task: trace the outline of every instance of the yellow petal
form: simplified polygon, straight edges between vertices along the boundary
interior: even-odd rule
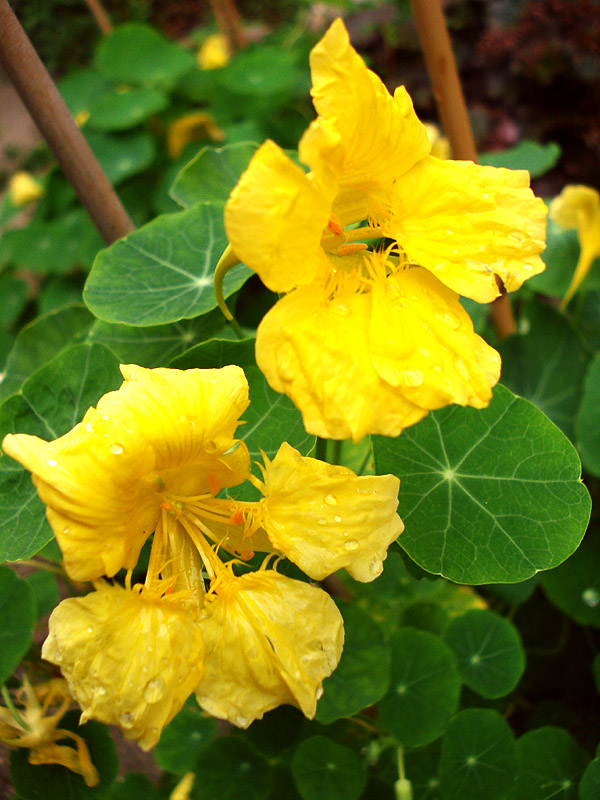
[[[82,708],[82,723],[91,718],[119,726],[126,738],[136,739],[142,749],[148,750],[158,742],[162,729],[175,716],[202,676],[204,649],[200,627],[193,613],[173,603],[149,599],[119,586],[102,584],[97,590],[83,597],[65,599],[50,616],[50,633],[42,648],[42,657],[60,667],[72,694]]]
[[[423,408],[434,409],[453,403],[481,408],[487,406],[492,395],[491,388],[499,380],[501,363],[498,353],[474,332],[470,317],[461,305],[456,294],[425,269],[416,267],[397,272],[385,281],[374,285],[372,293],[372,312],[370,326],[370,351],[374,366],[381,378],[399,389],[405,397]]]
[[[213,34],[206,37],[198,51],[197,56],[197,62],[200,69],[209,70],[225,67],[231,58],[231,50],[227,38],[221,34]]]
[[[393,218],[385,228],[386,234],[399,242],[410,262],[431,270],[436,277],[456,292],[479,302],[489,302],[500,294],[495,275],[499,276],[508,291],[517,290],[525,280],[542,271],[545,267],[539,255],[545,246],[545,224],[546,208],[542,200],[535,197],[529,188],[528,172],[481,166],[465,161],[442,161],[429,156],[396,181]]]
[[[400,534],[404,527],[397,513],[399,480],[391,475],[358,477],[348,468],[328,464],[312,458],[305,457],[285,442],[272,461],[266,463],[264,474],[264,525],[272,544],[313,579],[321,580],[338,569],[344,568],[357,580],[368,583],[381,574],[388,547]]]
[[[331,301],[322,300],[322,290],[318,286],[299,289],[283,298],[263,318],[257,331],[256,361],[272,388],[289,396],[302,414],[305,428],[309,433],[337,439],[351,438],[356,442],[371,432],[395,437],[404,428],[420,420],[427,412],[405,398],[378,375],[371,361],[368,338],[371,312],[371,298],[369,294],[358,294]]]
[[[259,148],[228,199],[225,209],[225,227],[233,250],[239,259],[258,274],[267,287],[276,292],[286,292],[298,285],[310,283],[318,272],[327,269],[326,257],[321,247],[321,236],[329,220],[332,199],[313,186],[302,169],[292,162],[279,147],[268,140]]]
[[[33,177],[28,171],[17,171],[10,179],[8,188],[10,201],[15,207],[23,207],[38,199],[44,195],[44,189],[43,185],[33,178]]]
[[[600,254],[600,194],[590,187],[579,185],[569,185],[564,188],[559,196],[550,203],[550,217],[557,223],[565,228],[576,228],[581,249],[580,254],[571,283],[566,293],[561,305],[564,309],[587,275],[594,261]]]
[[[225,137],[224,132],[220,129],[211,115],[205,112],[192,112],[181,117],[170,124],[167,133],[167,150],[171,159],[177,159],[187,144],[193,141],[204,138],[220,143]]]
[[[309,719],[315,715],[317,698],[322,694],[322,682],[338,665],[343,645],[343,621],[340,613],[329,595],[314,586],[288,578],[273,571],[261,571],[246,574],[238,578],[226,572],[218,579],[215,593],[208,595],[201,621],[206,648],[205,672],[196,692],[199,705],[211,714],[244,728],[270,710],[282,704],[296,704]]]
[[[311,94],[319,117],[306,131],[299,145],[300,160],[308,165],[319,175],[329,172],[345,186],[352,186],[366,190],[389,190],[395,178],[407,171],[430,151],[430,147],[426,131],[415,114],[412,102],[404,87],[399,87],[392,97],[378,76],[368,69],[361,58],[352,47],[343,22],[338,18],[311,52],[310,61],[313,86]]]
[[[233,365],[219,370],[148,370],[130,364],[122,368],[126,379],[120,389],[103,396],[95,409],[88,410],[82,422],[62,437],[49,443],[36,437],[20,434],[6,436],[3,449],[33,473],[33,481],[43,502],[47,505],[47,516],[64,555],[66,569],[75,580],[92,580],[103,575],[112,576],[122,567],[133,569],[142,546],[156,525],[163,491],[194,495],[210,491],[213,482],[220,488],[236,485],[247,477],[250,459],[245,445],[233,438],[240,416],[248,404],[248,386],[242,369]]]

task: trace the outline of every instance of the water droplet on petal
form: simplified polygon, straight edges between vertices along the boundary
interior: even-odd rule
[[[158,701],[163,697],[165,689],[165,684],[161,677],[157,675],[157,677],[148,682],[143,692],[144,699],[149,703],[154,703]]]
[[[333,311],[340,316],[347,317],[351,315],[351,309],[343,303],[339,303],[332,306]]]
[[[337,500],[336,496],[332,494],[329,494],[324,497],[324,503],[328,505],[333,506],[337,504]]]
[[[420,347],[419,346],[418,351],[423,357],[428,358],[431,356],[431,351],[428,349],[424,347]]]
[[[523,234],[517,231],[512,232],[507,235],[510,239],[516,242],[521,242],[525,239],[524,238]]]
[[[91,434],[92,432],[93,434],[93,425],[89,422],[88,421],[85,425],[85,431]]]
[[[93,630],[92,626],[89,626],[87,629],[87,633],[90,634],[94,633],[93,632]]]
[[[327,524],[327,520],[325,518],[321,518],[317,521],[319,525],[325,525]]]
[[[57,461],[56,459],[50,458],[47,461],[48,466],[52,467],[56,467],[58,462]]]
[[[96,694],[103,696],[106,694],[106,689],[102,686],[98,686],[96,690]]]
[[[463,359],[459,358],[456,363],[456,367],[458,372],[464,380],[469,380],[471,376],[469,371]]]
[[[69,526],[65,526],[63,529],[63,534],[65,535],[69,534],[70,529]]]
[[[323,688],[324,687],[321,686],[317,687],[315,694],[316,699],[319,700],[323,695]]]
[[[369,573],[375,577],[382,573],[383,567],[381,559],[376,557],[369,562]]]
[[[205,451],[208,453],[212,453],[216,452],[217,448],[216,442],[210,440],[206,442],[205,447]]]
[[[333,518],[334,522],[338,523],[342,521],[342,520],[341,516],[337,515],[336,514]]]
[[[457,314],[449,310],[441,310],[435,312],[435,317],[440,321],[452,329],[456,330],[460,324],[460,320]]]
[[[359,542],[353,539],[350,539],[344,543],[344,549],[351,552],[357,550],[359,546]]]
[[[407,386],[418,386],[422,385],[424,378],[423,373],[419,370],[405,370],[403,373],[404,381]]]
[[[128,729],[133,727],[135,721],[133,712],[125,712],[120,715],[119,724],[124,728]]]
[[[116,455],[122,454],[124,449],[122,444],[117,443],[113,443],[110,447],[110,452]]]

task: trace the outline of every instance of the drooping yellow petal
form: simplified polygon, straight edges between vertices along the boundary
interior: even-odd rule
[[[330,301],[323,300],[321,287],[305,287],[285,296],[264,317],[257,330],[256,361],[272,388],[289,396],[302,414],[305,428],[310,433],[324,437],[359,440],[369,433],[397,436],[402,429],[419,421],[428,412],[404,397],[378,375],[372,363],[368,342],[371,313],[371,294],[356,294]]]
[[[200,627],[193,612],[173,602],[151,599],[116,585],[101,584],[97,590],[84,597],[70,598],[61,602],[51,615],[49,635],[42,649],[42,657],[59,666],[74,697],[82,708],[82,723],[91,718],[119,726],[126,738],[136,739],[142,749],[148,750],[158,742],[163,727],[176,715],[203,675],[204,647]]]
[[[329,220],[332,199],[313,186],[303,171],[274,142],[266,141],[255,154],[230,196],[225,207],[225,228],[233,250],[239,259],[258,274],[267,287],[276,292],[286,292],[298,285],[310,283],[317,273],[327,269],[326,258],[320,244],[322,234]]]
[[[415,267],[397,272],[384,282],[375,283],[372,290],[372,310],[369,334],[369,346],[373,364],[380,377],[402,392],[404,396],[423,408],[434,409],[453,403],[481,408],[487,406],[492,395],[491,389],[499,380],[501,363],[499,354],[474,332],[470,317],[461,305],[457,296],[426,269]]]
[[[404,87],[396,88],[393,98],[378,76],[368,69],[362,59],[351,46],[348,34],[341,19],[336,19],[310,54],[310,63],[313,87],[311,92],[318,117],[303,135],[299,147],[300,159],[320,176],[329,172],[344,186],[368,191],[389,190],[394,180],[408,170],[429,152],[430,146],[425,128],[417,118],[410,98]]]
[[[40,497],[47,506],[47,516],[63,552],[67,572],[76,580],[92,580],[103,575],[111,577],[122,567],[133,569],[142,546],[155,527],[164,492],[198,494],[209,492],[214,484],[218,489],[239,484],[248,475],[249,457],[245,445],[233,438],[240,416],[248,404],[248,389],[243,369],[233,366],[217,370],[149,370],[130,365],[122,368],[126,379],[119,390],[103,396],[95,409],[88,410],[82,422],[62,437],[48,444],[37,437],[20,434],[6,436],[3,445],[5,452],[30,470]]]
[[[547,209],[542,200],[535,197],[529,188],[529,174],[525,171],[479,166],[467,161],[444,161],[428,156],[398,179],[394,187],[393,217],[384,227],[386,235],[396,239],[407,255],[409,262],[429,269],[444,283],[456,292],[479,302],[489,302],[500,294],[496,279],[498,275],[509,292],[518,289],[525,280],[542,271],[545,267],[539,255],[545,246],[545,218]]]
[[[550,204],[550,216],[556,223],[565,228],[576,228],[581,249],[580,254],[571,283],[561,305],[564,309],[587,275],[595,259],[600,256],[600,194],[593,188],[581,185],[567,185],[562,191]]]
[[[177,159],[187,144],[193,141],[204,138],[216,142],[224,141],[225,135],[212,116],[205,112],[191,112],[177,119],[170,124],[167,133],[167,150],[171,159]]]
[[[258,571],[236,578],[227,569],[218,580],[214,593],[208,595],[201,621],[206,648],[205,671],[196,693],[199,705],[211,714],[244,728],[270,710],[282,704],[296,705],[309,719],[315,715],[317,700],[322,693],[322,682],[338,665],[343,645],[343,623],[341,615],[332,599],[319,588],[289,578],[272,571]]]
[[[357,476],[347,467],[331,465],[312,458],[305,457],[285,442],[272,461],[266,463],[264,473],[264,497],[262,504],[265,528],[274,547],[314,579],[321,580],[338,569],[345,568],[357,581],[370,582],[381,574],[388,547],[405,529],[397,513],[399,481],[395,476]]]

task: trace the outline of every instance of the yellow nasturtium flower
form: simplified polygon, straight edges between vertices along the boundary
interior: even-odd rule
[[[84,597],[65,599],[51,615],[50,631],[42,655],[60,667],[86,718],[92,717],[115,724],[147,750],[157,742],[162,729],[194,690],[202,707],[243,727],[280,703],[293,703],[313,717],[322,682],[338,664],[343,638],[343,619],[324,591],[266,569],[269,555],[258,572],[235,576],[231,560],[224,565],[217,551],[230,552],[240,564],[258,552],[286,556],[317,581],[343,567],[359,581],[371,581],[380,574],[388,546],[404,529],[397,513],[399,481],[393,475],[357,477],[351,470],[304,457],[285,442],[271,461],[266,457],[261,481],[251,475],[247,445],[234,437],[240,416],[248,406],[248,386],[241,367],[202,370],[146,369],[131,364],[121,367],[125,381],[118,390],[104,395],[75,428],[52,443],[22,433],[5,437],[3,450],[28,468],[47,510],[47,516],[63,552],[66,570],[73,579],[94,581],[96,590]],[[249,479],[264,495],[258,502],[241,501],[219,496],[221,490],[240,484]],[[154,533],[145,582],[131,587],[131,573],[150,534]],[[124,587],[100,581],[124,568],[129,572]]]
[[[396,435],[433,409],[452,403],[484,407],[500,374],[500,357],[478,336],[459,303],[459,294],[487,303],[500,294],[499,280],[510,292],[545,267],[539,255],[544,246],[546,206],[529,190],[529,173],[433,158],[425,126],[418,120],[404,86],[391,94],[352,48],[343,22],[337,19],[311,53],[312,95],[318,116],[299,141],[299,159],[312,170],[308,174],[271,141],[262,144],[227,201],[224,221],[234,256],[256,271],[268,288],[284,295],[258,326],[256,361],[273,388],[288,395],[302,412],[307,431],[324,437],[359,439],[369,433]]]
[[[45,191],[43,185],[38,181],[27,171],[17,171],[10,179],[8,189],[10,199],[13,205],[17,207],[22,207],[26,206],[42,197]]]
[[[576,229],[580,246],[580,254],[571,283],[560,306],[565,308],[587,275],[595,259],[600,256],[600,194],[593,188],[582,185],[568,185],[562,191],[550,204],[550,218],[563,228]]]
[[[224,67],[229,63],[231,56],[231,51],[229,43],[226,37],[221,34],[211,34],[204,40],[199,49],[197,55],[197,63],[200,68],[206,70],[218,69]]]
[[[171,159],[177,159],[187,144],[198,139],[207,138],[215,142],[221,142],[226,136],[210,114],[198,111],[189,113],[177,119],[171,123],[167,131],[167,150]]]

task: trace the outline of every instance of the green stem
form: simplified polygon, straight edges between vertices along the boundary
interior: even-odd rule
[[[1,688],[2,695],[9,711],[18,724],[23,730],[30,731],[31,729],[27,722],[22,717],[17,710],[7,689],[4,683]]]
[[[368,463],[372,456],[372,447],[370,443],[369,448],[363,460],[357,473],[358,476],[363,475]]]
[[[235,318],[229,319],[229,323],[234,331],[238,339],[242,340],[242,339],[246,338],[243,333],[241,327]]]
[[[315,456],[318,460],[323,461],[327,461],[327,448],[328,440],[320,437],[317,437],[316,441]]]
[[[343,442],[342,440],[334,440],[332,444],[332,452],[331,463],[335,465],[339,465],[341,463],[341,459]]]

